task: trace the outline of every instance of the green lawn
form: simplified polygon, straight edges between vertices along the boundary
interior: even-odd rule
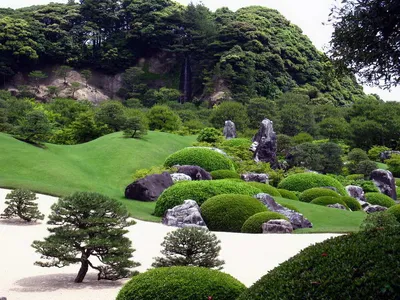
[[[85,144],[69,146],[47,144],[47,149],[42,149],[17,140],[0,132],[0,187],[9,188],[26,188],[34,191],[57,196],[63,196],[78,191],[89,191],[102,193],[121,201],[126,205],[133,216],[140,219],[152,221],[160,219],[151,215],[154,209],[155,203],[147,203],[136,201],[124,200],[124,190],[127,185],[132,182],[132,175],[136,170],[162,164],[168,155],[190,145],[195,141],[195,137],[184,137],[176,135],[158,132],[150,132],[143,140],[131,139],[124,139],[121,133],[114,133]]]

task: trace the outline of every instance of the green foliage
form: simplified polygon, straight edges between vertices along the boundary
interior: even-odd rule
[[[200,132],[197,138],[197,141],[200,142],[204,142],[212,144],[214,144],[222,140],[222,135],[220,131],[212,127],[206,127],[208,128],[203,128]]]
[[[380,161],[380,154],[385,151],[390,151],[391,149],[387,147],[383,146],[374,145],[373,148],[372,146],[368,152],[368,156],[371,160],[376,161]]]
[[[346,179],[351,181],[354,180],[362,180],[366,177],[365,176],[364,174],[352,174],[347,176],[346,175]]]
[[[62,65],[57,69],[55,70],[55,74],[58,78],[59,77],[63,78],[64,82],[64,84],[67,84],[67,77],[69,72],[72,71],[72,67],[66,65]]]
[[[294,205],[290,204],[284,204],[281,206],[285,206],[284,207],[296,212],[299,212],[300,214],[300,210]]]
[[[341,197],[323,196],[322,196],[312,200],[310,203],[313,204],[325,206],[330,205],[336,204],[337,203],[342,205],[348,209],[347,205],[341,198]]]
[[[226,179],[239,179],[241,178],[239,174],[234,171],[230,170],[218,170],[210,172],[210,173],[213,179],[213,180]]]
[[[243,233],[262,233],[262,225],[267,222],[271,220],[277,219],[281,219],[288,220],[284,215],[274,212],[267,211],[269,212],[263,212],[257,213],[247,219],[243,225],[241,229],[242,234]]]
[[[170,267],[166,268],[161,268],[153,269],[132,278],[120,291],[116,299],[119,300],[172,300],[181,299],[202,300],[210,298],[214,299],[236,299],[246,288],[244,285],[229,275],[216,270],[211,270],[206,268],[192,267]]]
[[[36,88],[39,88],[40,84],[40,83],[43,79],[47,78],[47,75],[43,72],[39,70],[37,70],[29,73],[28,76],[33,82]]]
[[[335,179],[328,176],[319,174],[311,173],[303,173],[301,174],[297,174],[291,175],[279,183],[278,188],[282,189],[286,189],[291,191],[295,191],[302,192],[309,189],[316,187],[333,187],[337,189],[339,194],[343,195],[347,195],[346,191],[342,184]]]
[[[284,189],[278,189],[278,191],[281,195],[284,198],[294,200],[299,200],[299,199],[295,193],[291,191]]]
[[[189,147],[191,148],[186,148],[179,151],[170,155],[165,161],[164,165],[167,167],[171,167],[175,165],[192,165],[199,166],[203,168],[207,171],[224,170],[234,170],[233,164],[231,160],[222,154],[207,148],[203,148]]]
[[[400,175],[400,155],[391,155],[393,156],[389,159],[385,161],[388,166],[388,170],[396,177],[399,177]]]
[[[400,224],[393,213],[388,213],[388,211],[384,211],[382,212],[378,212],[371,214],[368,215],[360,226],[360,231],[365,231],[369,232],[374,231],[380,231],[384,229],[386,230],[389,229],[395,229],[399,230]]]
[[[316,187],[318,188],[314,188],[308,189],[302,192],[299,198],[300,201],[309,203],[310,202],[315,199],[320,197],[325,196],[335,197],[339,198],[340,196],[338,193],[332,190],[326,188],[322,188]]]
[[[362,211],[362,207],[358,200],[354,198],[346,196],[345,197],[341,197],[341,200],[346,203],[347,207],[348,207],[353,211]]]
[[[292,139],[293,143],[297,144],[310,143],[313,141],[313,137],[308,133],[302,132],[292,137]]]
[[[304,249],[298,254],[264,276],[240,296],[238,300],[289,299],[297,300],[312,299],[318,300],[335,298],[346,299],[396,299],[399,295],[398,288],[397,269],[400,259],[400,236],[397,229],[386,229],[372,232],[363,232],[332,238]]]
[[[167,234],[161,245],[164,248],[160,251],[165,257],[156,257],[152,267],[192,266],[202,267],[211,269],[214,268],[221,269],[224,262],[223,260],[219,260],[218,257],[221,247],[219,246],[220,242],[217,238],[216,235],[205,229],[190,227],[181,228]]]
[[[324,137],[328,138],[331,140],[337,140],[346,139],[349,135],[350,131],[350,127],[346,120],[342,117],[337,118],[331,117],[330,117],[323,119],[318,125],[320,134]]]
[[[134,113],[136,114],[127,117],[125,122],[124,129],[124,137],[131,138],[140,138],[147,134],[148,127],[148,123],[146,118],[144,114],[139,111],[138,111]]]
[[[210,121],[214,127],[219,128],[223,128],[226,120],[230,120],[235,123],[236,129],[241,131],[247,128],[249,121],[246,111],[245,107],[241,104],[236,102],[231,101],[227,101],[214,108],[211,114]]]
[[[365,193],[366,201],[371,204],[374,205],[378,205],[389,208],[395,205],[396,205],[396,203],[393,199],[386,195],[381,193],[373,192],[368,192],[370,193]]]
[[[270,185],[264,183],[254,182],[248,182],[247,184],[256,188],[262,191],[262,193],[266,193],[274,197],[280,197],[282,196],[278,190],[274,187]]]
[[[37,200],[36,194],[28,190],[21,189],[17,189],[7,194],[5,199],[10,201],[4,201],[7,206],[4,211],[0,216],[0,218],[4,218],[9,219],[17,216],[24,221],[29,222],[36,220],[43,220],[44,216],[38,209],[38,204],[33,201]]]
[[[129,232],[125,228],[136,223],[128,220],[129,216],[124,205],[106,196],[97,193],[77,192],[69,196],[60,199],[51,206],[52,212],[49,217],[48,224],[53,226],[48,228],[50,235],[42,241],[34,241],[32,245],[45,261],[39,261],[35,264],[44,267],[62,267],[81,262],[81,268],[75,280],[76,284],[83,281],[89,266],[98,271],[98,279],[115,280],[128,277],[132,274],[130,268],[140,265],[130,259],[134,250],[131,246],[131,241],[123,235]],[[102,264],[96,266],[88,259],[92,257],[98,259]]]
[[[389,208],[386,212],[393,215],[399,223],[400,221],[400,204],[396,204],[398,205],[395,205]]]
[[[353,163],[356,164],[362,161],[369,160],[369,158],[366,152],[362,149],[358,148],[353,148],[348,154],[348,160]]]
[[[258,200],[250,196],[233,194],[223,194],[210,198],[201,205],[201,213],[208,228],[213,231],[236,232],[241,232],[241,228],[248,218],[259,212],[267,211],[267,208]]]
[[[75,92],[79,90],[81,88],[81,84],[78,82],[72,82],[70,86],[71,93],[71,97],[74,98],[75,96]]]
[[[135,172],[132,177],[134,181],[138,180],[147,176],[155,174],[161,174],[165,172],[172,173],[176,172],[178,170],[175,168],[167,168],[163,166],[151,166],[153,167],[142,169],[140,169]]]
[[[126,118],[124,114],[124,108],[121,102],[115,101],[108,101],[101,104],[96,114],[96,122],[106,125],[114,131],[121,131],[124,127],[126,122]]]
[[[92,73],[91,70],[85,69],[86,70],[82,70],[80,74],[81,74],[81,75],[85,80],[86,87],[88,87],[88,82],[91,78],[92,77]]]
[[[150,130],[157,130],[169,132],[174,131],[179,129],[181,125],[180,117],[167,106],[165,105],[155,105],[148,111],[147,116],[149,122],[149,126]]]
[[[371,173],[373,171],[377,169],[378,169],[378,167],[377,163],[368,159],[360,162],[357,165],[353,166],[350,163],[349,168],[349,169],[357,174],[362,174],[366,177],[368,177]]]
[[[20,122],[15,131],[15,135],[23,139],[28,142],[41,142],[46,141],[50,134],[51,130],[51,126],[49,121],[46,115],[41,111],[37,110],[33,110],[26,115]]]

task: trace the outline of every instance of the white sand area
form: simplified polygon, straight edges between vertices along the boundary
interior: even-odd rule
[[[44,268],[33,265],[40,257],[30,245],[35,240],[40,240],[48,235],[46,220],[35,225],[27,225],[23,223],[0,220],[0,297],[5,297],[9,300],[114,300],[125,280],[114,282],[102,281],[98,282],[95,272],[88,274],[84,283],[76,285],[73,281],[79,269],[79,264],[63,268]],[[217,236],[221,241],[222,248],[220,258],[224,259],[226,263],[223,271],[230,274],[248,286],[252,284],[269,271],[294,255],[307,246],[337,235],[333,234],[271,235],[260,235],[225,233],[217,232]],[[129,236],[136,250],[133,254],[134,260],[142,264],[136,270],[143,272],[150,267],[154,257],[159,256],[161,249],[160,245],[166,233],[174,229],[161,224],[137,221],[137,224],[129,228]],[[45,195],[38,195],[39,210],[47,216],[50,212],[50,206],[58,199]],[[0,189],[0,213],[5,209],[5,196],[11,190]]]

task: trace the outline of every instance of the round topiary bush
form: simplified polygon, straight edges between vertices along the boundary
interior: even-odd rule
[[[274,197],[282,197],[278,190],[274,187],[264,183],[254,182],[247,182],[247,184],[256,188],[262,191],[262,193],[266,193]]]
[[[297,255],[285,262],[264,276],[240,296],[237,300],[290,299],[295,300],[314,299],[312,300],[341,299],[363,300],[368,299],[399,299],[400,295],[398,271],[400,267],[400,236],[397,229],[369,231],[333,238],[309,247],[303,250]]]
[[[262,191],[245,183],[238,180],[232,180],[227,179],[223,180],[203,181],[189,181],[177,183],[164,191],[157,200],[155,208],[154,215],[159,216],[164,216],[164,214],[167,210],[179,205],[183,204],[184,200],[189,200],[187,199],[195,200],[198,204],[200,206],[208,199],[214,196],[222,194],[242,194],[252,196],[262,192]]]
[[[213,180],[226,179],[240,179],[240,175],[234,171],[230,170],[215,170],[217,171],[213,171],[210,173],[213,179]]]
[[[247,289],[243,284],[228,274],[219,271],[206,268],[194,267],[168,267],[152,269],[134,277],[121,288],[116,300],[175,300],[179,299],[202,300],[212,297],[212,299],[235,299]]]
[[[261,212],[254,215],[248,218],[243,225],[241,229],[242,234],[243,233],[261,233],[263,232],[262,228],[262,224],[263,224],[271,220],[280,219],[289,220],[285,216],[276,212],[272,212],[268,211],[266,212]]]
[[[257,213],[267,211],[266,206],[256,199],[250,196],[230,194],[226,194],[213,197],[204,202],[201,206],[201,213],[208,228],[213,231],[236,232],[241,232],[241,228],[248,218]]]
[[[278,189],[278,191],[281,195],[284,198],[292,200],[297,200],[298,202],[299,198],[296,195],[296,194],[290,191],[283,189]]]
[[[338,193],[343,196],[347,195],[346,190],[340,182],[333,178],[326,175],[319,174],[313,173],[301,173],[299,174],[295,174],[288,177],[281,181],[278,186],[279,189],[286,189],[291,191],[295,191],[302,192],[309,189],[316,187],[333,187],[337,189]]]
[[[370,192],[372,193],[367,193],[365,194],[366,200],[369,203],[373,205],[378,205],[389,208],[395,205],[396,205],[396,203],[393,199],[386,195],[381,193],[375,192]]]
[[[283,206],[286,208],[287,208],[296,212],[297,212],[301,213],[300,212],[294,205],[290,204],[280,204]]]
[[[398,222],[400,222],[400,204],[396,205],[395,205],[389,208],[386,212],[391,214],[395,216]]]
[[[362,207],[358,200],[354,198],[347,196],[343,197],[341,197],[341,200],[344,201],[349,208],[350,209],[353,211],[361,211],[362,209]]]
[[[315,199],[319,197],[325,196],[336,197],[341,197],[339,194],[332,190],[325,188],[310,188],[312,189],[305,190],[300,196],[299,200],[303,202],[307,202],[308,203]]]
[[[163,164],[167,167],[171,167],[175,165],[194,165],[199,166],[203,168],[209,172],[217,170],[234,170],[233,164],[231,160],[222,154],[207,148],[199,148],[193,147],[191,148],[186,148],[174,153],[167,158]]]
[[[250,147],[250,146],[252,143],[250,139],[242,138],[233,138],[235,139],[231,139],[223,141],[222,144],[223,147]]]
[[[341,198],[337,197],[326,196],[322,196],[315,199],[310,202],[312,204],[320,205],[322,206],[333,205],[337,203],[342,205],[348,209],[348,207],[347,205]]]

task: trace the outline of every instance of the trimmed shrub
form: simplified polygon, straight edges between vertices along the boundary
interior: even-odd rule
[[[208,199],[214,196],[224,194],[242,194],[252,196],[262,192],[262,191],[245,183],[238,180],[227,180],[199,181],[191,181],[181,182],[170,187],[161,194],[156,203],[154,215],[159,216],[163,216],[167,209],[170,209],[178,205],[183,204],[184,200],[190,199],[195,200],[198,204],[200,206]]]
[[[206,127],[201,130],[197,138],[197,141],[200,142],[215,143],[223,139],[221,131],[212,127]]]
[[[312,188],[303,192],[300,196],[299,200],[303,202],[307,202],[308,203],[319,197],[325,196],[336,197],[340,198],[340,195],[334,191],[326,188]]]
[[[223,141],[221,145],[223,147],[250,147],[250,146],[252,143],[250,139],[242,138],[233,138],[235,139],[231,139]]]
[[[309,189],[316,187],[333,187],[337,189],[339,193],[343,196],[347,195],[346,190],[340,182],[333,178],[325,175],[313,173],[303,173],[299,174],[295,174],[288,177],[279,183],[278,188],[281,189],[286,189],[292,191],[297,191],[302,192]]]
[[[240,296],[237,300],[289,299],[294,300],[311,299],[315,300],[336,299],[350,299],[354,300],[369,299],[398,299],[400,295],[398,271],[400,267],[400,236],[397,229],[388,229],[369,232],[362,232],[333,238],[306,248],[297,255],[285,262],[264,276]]]
[[[175,165],[194,165],[199,166],[210,172],[217,170],[234,170],[233,164],[231,160],[222,154],[212,150],[203,148],[197,148],[193,147],[191,148],[186,148],[174,153],[167,158],[164,164],[167,167],[171,167]]]
[[[284,189],[278,189],[278,191],[281,195],[284,198],[292,200],[296,200],[298,201],[299,199],[294,192],[289,191]]]
[[[301,213],[300,212],[294,205],[290,204],[280,204],[283,206],[286,208],[287,208],[296,212],[297,212]]]
[[[213,180],[224,179],[239,179],[241,178],[239,174],[234,171],[230,170],[217,170],[211,172],[211,177],[212,175]]]
[[[235,232],[241,232],[241,228],[248,218],[257,213],[267,211],[266,206],[256,199],[250,196],[244,195],[226,194],[213,197],[204,202],[201,206],[201,213],[206,224],[209,229],[214,231]]]
[[[179,299],[202,300],[212,297],[212,299],[236,299],[246,288],[243,284],[231,276],[220,271],[197,267],[169,267],[163,268],[152,269],[134,277],[127,283],[123,287],[115,300],[175,300]]]
[[[322,196],[315,199],[310,202],[312,204],[320,205],[323,206],[332,205],[337,203],[342,205],[348,209],[348,207],[347,205],[341,198],[337,197],[326,196]]]
[[[371,192],[371,193],[365,193],[366,201],[373,205],[378,205],[389,208],[395,205],[396,205],[396,203],[393,199],[388,196],[384,194],[375,192]]]
[[[267,184],[263,183],[255,182],[248,182],[247,184],[256,188],[260,190],[264,193],[266,193],[274,197],[282,197],[282,196],[276,188]]]
[[[389,208],[386,212],[391,214],[395,216],[398,222],[400,222],[400,204],[396,205],[395,205]]]
[[[386,211],[382,211],[380,212],[376,212],[372,214],[368,214],[360,226],[360,231],[375,231],[385,229],[395,228],[399,229],[400,223],[399,223],[394,215]]]
[[[352,174],[345,177],[347,178],[345,179],[350,180],[363,180],[365,178],[364,174]]]
[[[269,212],[261,212],[254,215],[247,219],[243,225],[241,229],[242,234],[243,233],[262,233],[262,224],[263,224],[271,220],[277,219],[281,219],[288,220],[285,216],[276,212],[272,212],[268,211]]]
[[[349,196],[339,198],[344,202],[345,202],[349,209],[351,209],[353,211],[360,211],[362,210],[362,206],[361,205],[358,201],[358,200]]]

